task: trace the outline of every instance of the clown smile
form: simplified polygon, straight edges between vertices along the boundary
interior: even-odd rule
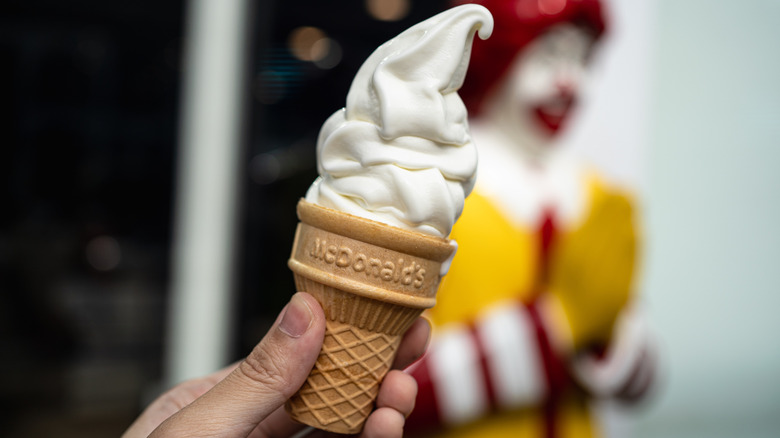
[[[532,113],[539,122],[541,126],[551,133],[556,133],[563,125],[568,115],[575,104],[575,98],[570,94],[556,96],[532,107]]]

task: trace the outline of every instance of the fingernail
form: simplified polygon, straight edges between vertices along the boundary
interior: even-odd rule
[[[293,338],[297,338],[304,334],[311,325],[313,318],[313,314],[305,299],[297,292],[292,298],[287,307],[280,323],[279,328],[282,332]]]

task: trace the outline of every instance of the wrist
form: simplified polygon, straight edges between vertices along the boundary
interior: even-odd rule
[[[547,331],[550,344],[559,357],[564,358],[570,357],[574,354],[575,346],[575,339],[569,318],[561,301],[555,294],[547,293],[539,297],[536,304],[541,321]]]

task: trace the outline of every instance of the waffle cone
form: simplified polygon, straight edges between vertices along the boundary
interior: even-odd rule
[[[286,404],[286,409],[294,419],[317,428],[339,433],[358,433],[373,408],[380,383],[392,364],[402,336],[423,310],[434,305],[442,265],[451,255],[453,248],[446,239],[409,231],[323,207],[301,200],[298,205],[299,222],[289,265],[294,274],[297,289],[312,294],[322,306],[326,317],[326,331],[322,349],[313,369],[304,385]]]

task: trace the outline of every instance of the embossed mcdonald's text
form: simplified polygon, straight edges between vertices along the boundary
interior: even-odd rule
[[[367,276],[377,278],[383,281],[396,283],[417,288],[421,288],[424,282],[426,271],[422,266],[414,261],[410,261],[407,265],[403,258],[393,261],[370,257],[347,246],[343,245],[329,244],[326,240],[315,238],[310,244],[308,253],[311,257],[344,269],[350,269],[358,273],[363,273]]]

